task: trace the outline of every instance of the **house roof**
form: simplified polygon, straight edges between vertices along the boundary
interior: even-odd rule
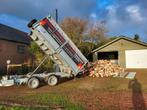
[[[106,47],[115,42],[117,42],[117,41],[122,39],[127,40],[134,43],[145,46],[147,47],[147,43],[146,43],[139,41],[126,37],[117,37],[117,38],[107,43],[92,51],[92,53],[100,50]]]
[[[11,41],[16,42],[27,44],[31,43],[30,42],[30,39],[28,35],[27,34],[27,33],[21,31],[8,26],[1,24],[0,25],[0,39]]]

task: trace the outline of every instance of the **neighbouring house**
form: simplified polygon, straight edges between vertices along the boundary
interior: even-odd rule
[[[125,37],[119,37],[107,43],[92,51],[93,55],[93,61],[100,60],[110,60],[114,63],[116,63],[122,67],[127,68],[143,68],[147,69],[147,44],[143,42],[134,40],[134,39],[129,38]]]
[[[30,43],[30,39],[27,34],[27,33],[21,31],[5,25],[1,24],[0,25],[0,71],[5,71],[7,67],[7,61],[12,61],[9,63],[14,64],[20,64],[29,63],[30,59],[31,58],[29,53],[28,50],[28,46]]]

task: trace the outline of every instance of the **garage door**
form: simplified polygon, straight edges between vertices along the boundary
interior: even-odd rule
[[[147,49],[143,50],[129,50],[125,51],[126,59],[126,68],[147,68]]]

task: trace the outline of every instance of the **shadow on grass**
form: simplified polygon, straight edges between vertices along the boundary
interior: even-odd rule
[[[134,110],[146,110],[147,109],[145,103],[142,91],[142,86],[138,81],[135,77],[132,81],[131,79],[128,85],[128,88],[131,89],[132,89],[132,101]]]

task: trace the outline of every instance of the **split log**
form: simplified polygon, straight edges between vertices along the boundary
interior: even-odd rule
[[[90,72],[89,76],[92,77],[105,77],[114,76],[112,75],[118,76],[119,74],[124,72],[124,68],[122,68],[118,65],[111,62],[112,61],[104,60],[99,60],[91,64],[93,65],[91,69],[90,68]]]

